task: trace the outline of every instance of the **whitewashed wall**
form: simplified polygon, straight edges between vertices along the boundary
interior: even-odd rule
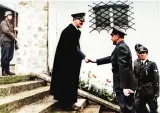
[[[70,15],[73,13],[82,12],[86,12],[86,21],[82,29],[81,28],[82,33],[80,43],[81,41],[81,47],[84,53],[89,57],[93,59],[104,57],[110,55],[114,47],[111,41],[111,37],[107,31],[102,31],[99,33],[96,31],[91,32],[93,33],[89,33],[90,29],[89,26],[90,25],[89,20],[89,16],[88,10],[90,9],[87,5],[92,5],[93,1],[52,1],[50,2],[49,11],[49,48],[50,55],[49,60],[50,64],[50,68],[52,68],[54,55],[59,38],[60,34],[65,27],[72,22],[72,18]],[[159,13],[159,1],[133,1],[132,7],[133,5],[134,9],[132,10],[134,13],[133,17],[136,19],[133,21],[135,24],[134,28],[137,30],[135,32],[133,29],[127,30],[127,34],[128,34],[125,38],[126,43],[128,44],[131,50],[133,56],[133,60],[137,59],[136,58],[136,55],[134,50],[134,46],[136,43],[140,43],[147,47],[149,50],[149,59],[155,61],[160,69],[160,65],[159,42],[157,41],[159,38],[159,23],[158,19]],[[87,64],[83,62],[83,64],[81,70],[82,72],[86,70],[86,71],[90,70],[94,73],[99,77],[102,78],[107,77],[112,78],[111,68],[111,64],[100,66],[98,66],[94,64]],[[95,3],[101,1],[94,1]]]
[[[16,59],[16,65],[15,70],[16,74],[31,74],[29,73],[36,74],[47,73],[47,42],[48,36],[47,38],[48,22],[48,5],[46,1],[20,1],[17,5],[19,15],[18,22],[18,26],[19,30],[18,37],[19,49],[17,50]]]

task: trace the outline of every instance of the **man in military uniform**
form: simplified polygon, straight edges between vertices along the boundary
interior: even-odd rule
[[[114,50],[110,56],[95,60],[90,60],[90,62],[95,63],[98,65],[110,63],[112,64],[113,80],[113,84],[114,90],[116,93],[116,98],[119,105],[122,113],[134,113],[134,107],[133,109],[134,101],[134,91],[136,88],[136,80],[132,67],[132,56],[129,48],[125,42],[124,41],[124,37],[126,34],[121,29],[116,26],[112,28],[114,29],[113,30],[111,34],[112,38],[110,39],[112,40],[114,45],[116,45],[115,49]]]
[[[16,35],[15,37],[14,32],[13,25],[11,24],[12,16],[12,12],[10,11],[6,11],[4,15],[5,18],[4,19],[1,23],[1,25],[0,23],[2,31],[1,40],[1,62],[2,72],[2,76],[9,75],[14,75],[16,74],[12,72],[11,73],[9,68],[10,64],[11,59],[12,60],[14,52],[14,43],[16,40]]]
[[[135,50],[137,57],[137,58],[134,62],[134,71],[135,71],[139,70],[137,68],[139,67],[136,65],[139,65],[139,61],[141,61],[140,58],[139,49],[143,46],[141,44],[137,43],[135,46]],[[149,113],[149,111],[145,105],[143,108],[141,108],[142,113]],[[143,109],[143,110],[142,111],[142,109]]]
[[[135,70],[135,74],[138,80],[138,89],[136,90],[135,101],[135,105],[136,113],[147,113],[143,111],[143,109],[146,104],[146,102],[149,106],[151,113],[157,113],[157,98],[159,95],[159,75],[157,66],[155,62],[151,61],[150,62],[147,58],[148,53],[148,49],[146,47],[142,46],[139,49],[140,58],[139,65],[136,65],[137,70]]]

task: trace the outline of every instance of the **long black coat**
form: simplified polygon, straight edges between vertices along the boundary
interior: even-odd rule
[[[71,24],[63,30],[60,37],[59,43],[58,43],[55,55],[54,64],[53,63],[52,78],[51,83],[50,94],[53,95],[56,100],[60,100],[66,102],[73,102],[71,103],[77,102],[77,92],[78,88],[79,78],[81,63],[82,59],[84,59],[85,55],[80,51],[80,47],[79,40],[81,33],[79,30],[77,30],[75,26],[72,25],[74,24]]]
[[[122,91],[122,89],[130,89],[135,90],[137,86],[137,82],[132,68],[132,58],[131,53],[129,48],[124,41],[122,41],[118,44],[117,44],[114,50],[111,55],[111,56],[106,57],[99,59],[97,59],[97,65],[105,64],[110,63],[112,64],[113,79],[113,83],[114,91],[117,92]]]

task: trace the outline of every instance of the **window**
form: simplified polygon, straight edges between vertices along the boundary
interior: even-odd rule
[[[122,27],[128,27],[128,22],[129,24],[128,19],[128,10],[129,6],[127,5],[117,5],[112,7],[113,11],[113,21],[114,25],[116,25]]]
[[[95,20],[96,28],[99,27],[103,28],[108,27],[110,27],[112,23],[113,24],[121,27],[128,27],[128,14],[127,14],[129,6],[127,5],[122,5],[124,4],[120,5],[118,4],[115,4],[111,5],[106,5],[95,7],[93,7],[93,10],[95,14]]]
[[[94,7],[93,9],[95,13],[96,25],[96,27],[103,27],[110,26],[110,18],[109,13],[110,15],[109,7],[105,7],[105,8],[102,6],[98,6],[100,7]]]
[[[92,8],[89,11],[90,15],[89,13],[90,21],[89,19],[90,24],[91,32],[95,30],[99,32],[102,30],[107,30],[107,31],[111,30],[114,25],[118,26],[122,29],[126,30],[130,28],[134,29],[135,30],[132,26],[136,24],[133,22],[134,18],[132,17],[134,13],[131,10],[134,8],[130,5],[134,2],[124,1],[125,2],[119,1],[112,2],[114,1],[109,1],[106,3],[102,2],[99,2],[93,3],[93,6],[90,5],[88,6]]]

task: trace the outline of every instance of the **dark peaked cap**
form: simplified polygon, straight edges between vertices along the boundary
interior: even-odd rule
[[[140,47],[143,46],[141,44],[137,43],[135,46],[135,51],[138,52]]]
[[[139,53],[144,52],[148,53],[148,49],[146,47],[142,46],[140,47],[139,48],[138,54]]]
[[[121,36],[128,35],[126,33],[121,30],[118,26],[114,26],[113,29],[112,33],[111,34],[111,35],[118,34]]]
[[[84,19],[85,13],[74,13],[76,14],[72,14],[71,16],[76,19],[86,20]]]

